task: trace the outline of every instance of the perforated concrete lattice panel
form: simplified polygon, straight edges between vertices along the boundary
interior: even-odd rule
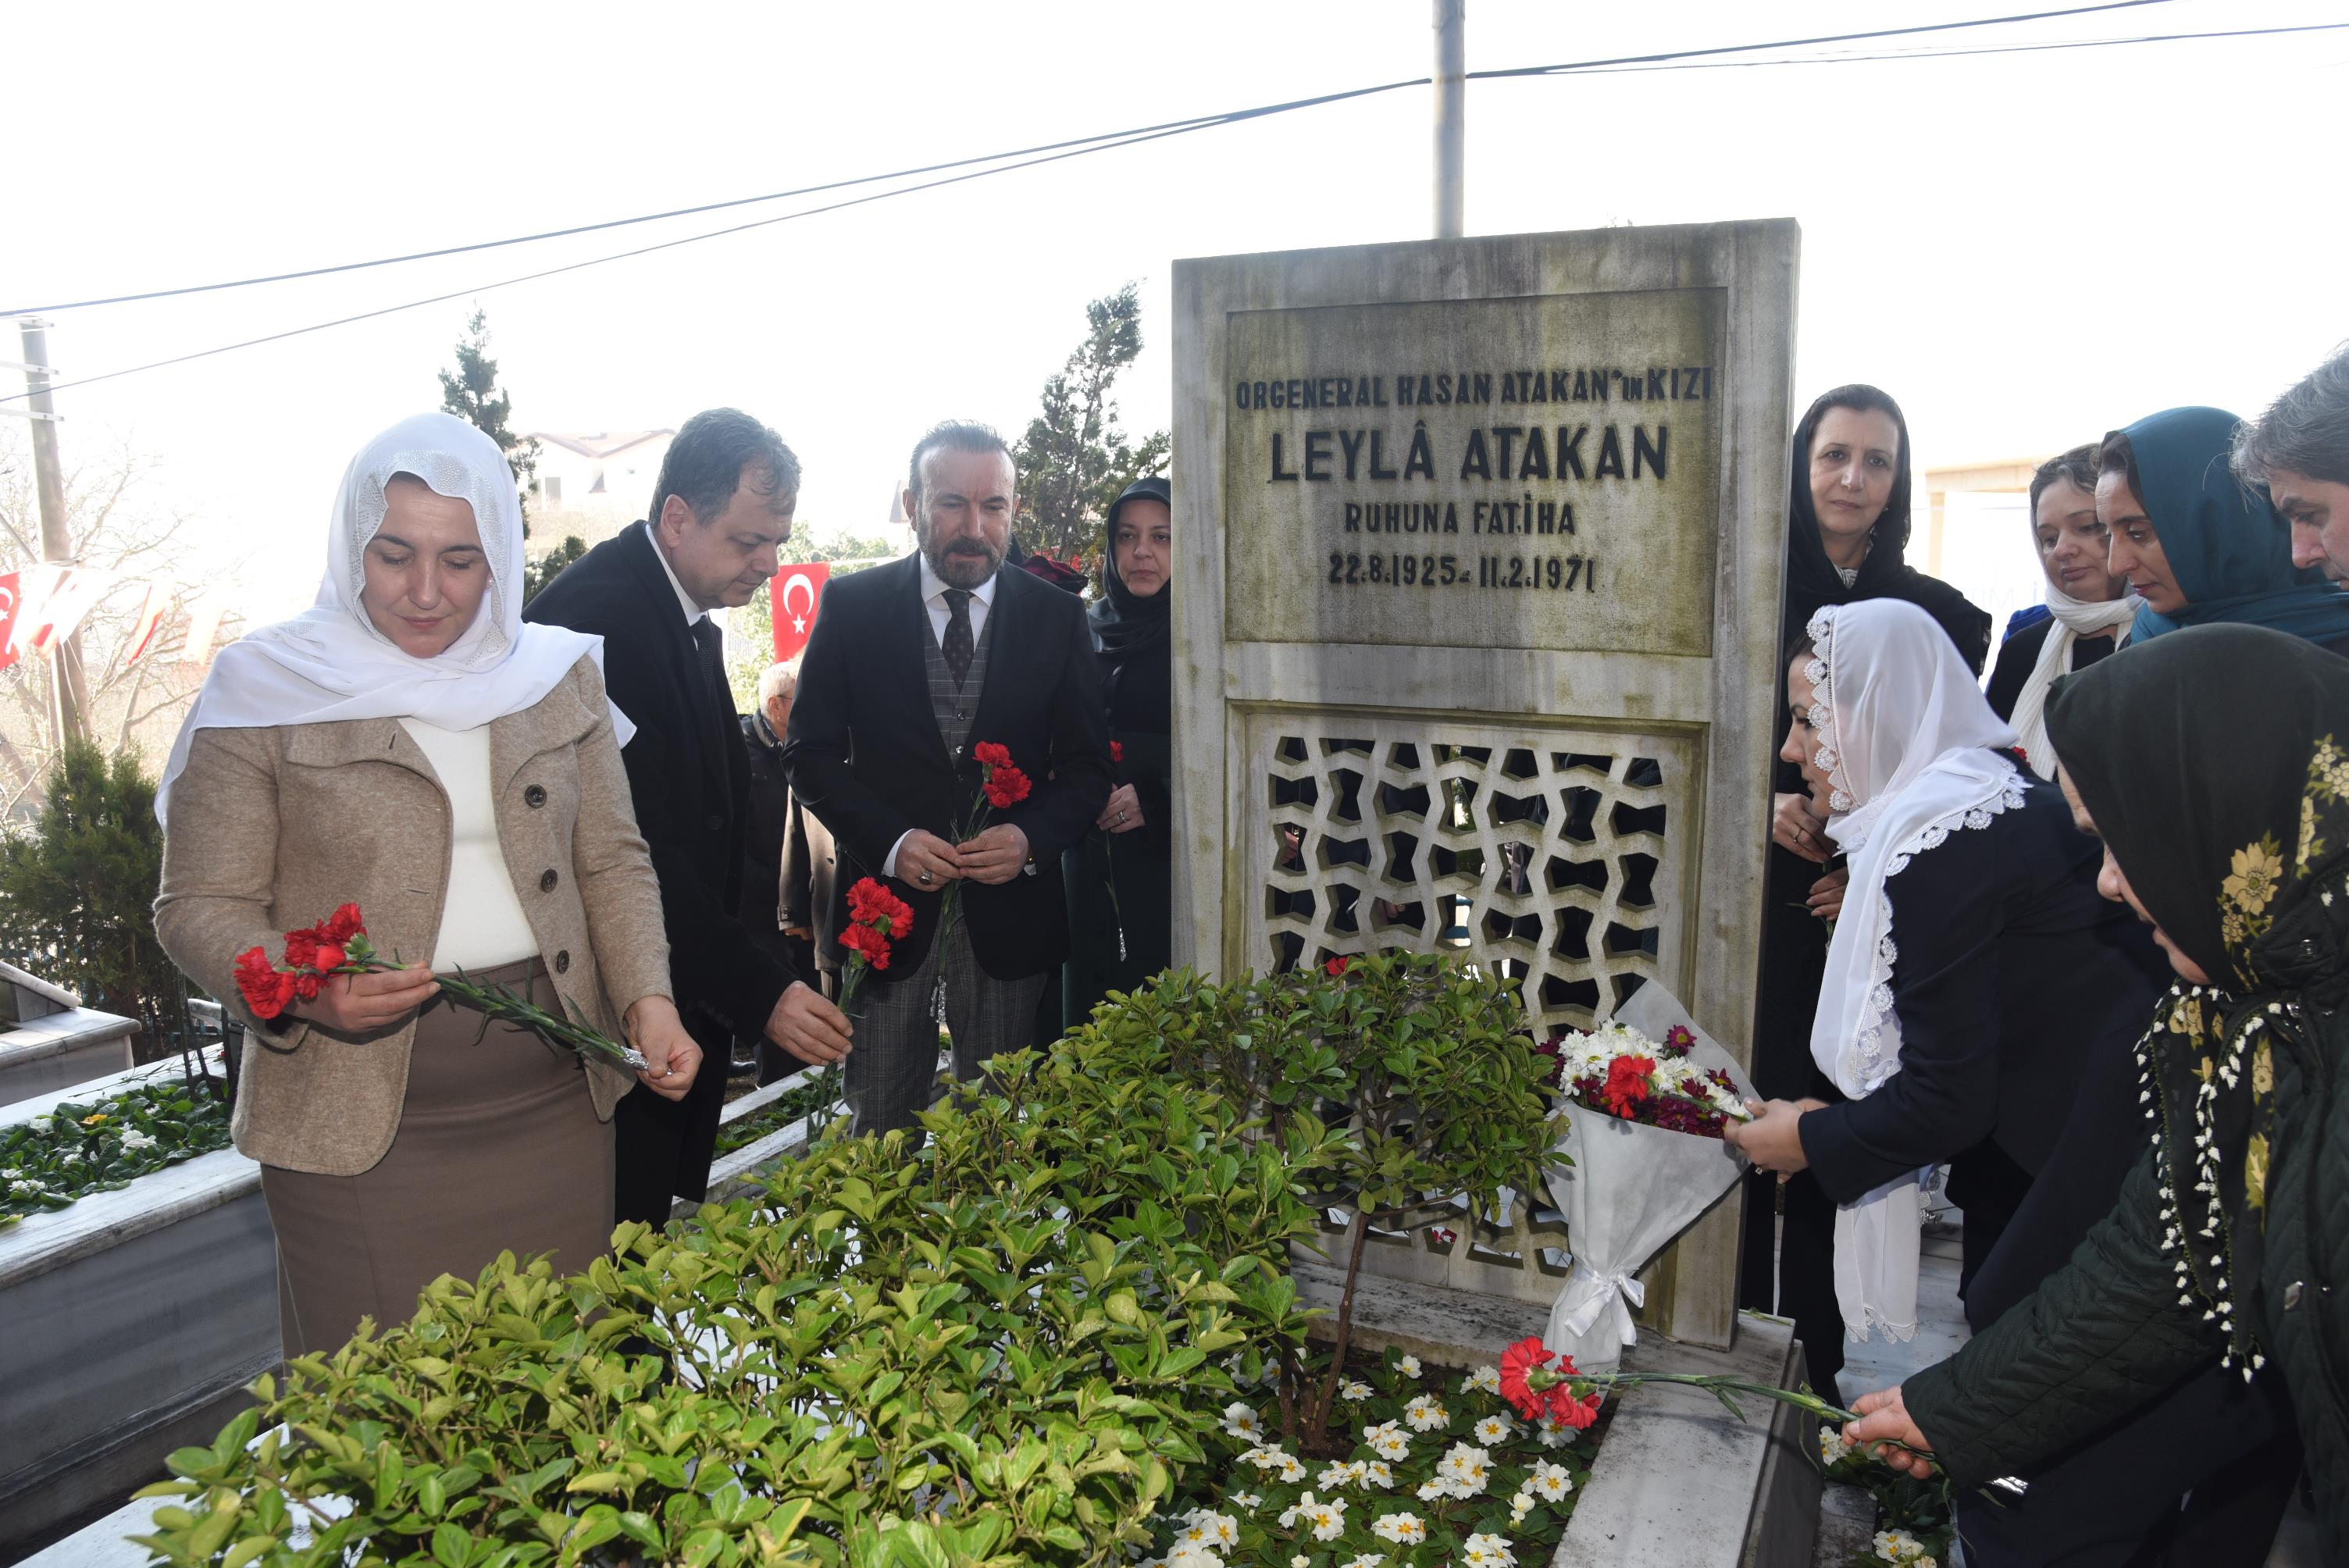
[[[1433,242],[1177,262],[1174,271],[1175,959],[1215,974],[1268,971],[1391,947],[1454,952],[1522,979],[1531,1027],[1588,1026],[1648,978],[1668,985],[1713,1036],[1741,1051],[1750,1038],[1760,934],[1784,535],[1796,231],[1770,222]],[[1376,1239],[1373,1267],[1543,1300],[1555,1294],[1565,1240],[1551,1216],[1520,1208],[1491,1224],[1433,1210]],[[1676,1336],[1719,1346],[1731,1334],[1737,1202],[1701,1221],[1651,1274],[1650,1319]]]

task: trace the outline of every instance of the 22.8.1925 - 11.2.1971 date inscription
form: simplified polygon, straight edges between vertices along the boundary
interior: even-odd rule
[[[1598,592],[1598,562],[1591,556],[1521,553],[1472,555],[1331,551],[1328,556],[1327,583],[1345,586],[1382,585],[1431,588],[1455,586],[1483,588]]]

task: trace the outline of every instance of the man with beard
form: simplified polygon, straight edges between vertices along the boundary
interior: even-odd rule
[[[928,431],[914,448],[904,501],[919,545],[912,557],[833,582],[805,655],[783,755],[796,799],[834,835],[839,857],[833,928],[844,930],[846,892],[863,877],[883,878],[913,909],[912,931],[895,937],[888,967],[868,974],[854,1003],[857,1047],[846,1062],[845,1089],[859,1134],[912,1127],[934,1097],[937,1043],[931,998],[942,981],[957,1078],[971,1078],[995,1052],[1026,1046],[1042,986],[1069,949],[1060,858],[1094,822],[1112,786],[1105,722],[1081,601],[1019,571],[1002,572],[1016,506],[1014,465],[1000,436],[983,425],[947,422]],[[1025,799],[985,812],[976,747],[1002,745],[1032,784]]]

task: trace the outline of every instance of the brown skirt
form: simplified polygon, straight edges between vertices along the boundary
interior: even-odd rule
[[[528,1033],[496,1025],[481,1034],[481,1016],[438,996],[424,1011],[414,1038],[404,1107],[393,1144],[378,1164],[356,1177],[337,1177],[264,1166],[263,1190],[277,1241],[282,1339],[287,1357],[339,1348],[368,1315],[384,1330],[412,1316],[420,1289],[445,1273],[471,1281],[503,1250],[521,1259],[550,1251],[557,1272],[581,1272],[608,1246],[614,1211],[613,1129],[598,1120],[576,1056]],[[471,976],[522,991],[551,1012],[561,1007],[540,960],[530,960]]]

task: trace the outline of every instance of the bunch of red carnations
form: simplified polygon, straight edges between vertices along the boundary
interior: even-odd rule
[[[357,904],[346,902],[323,922],[283,934],[283,957],[273,964],[264,945],[252,947],[234,959],[234,975],[241,994],[255,1017],[275,1019],[295,1001],[315,1001],[326,979],[339,975],[356,975],[405,967],[396,956],[387,959],[373,947]],[[533,1031],[550,1043],[588,1057],[635,1069],[646,1068],[646,1058],[631,1047],[540,1007],[502,985],[483,986],[459,971],[455,975],[435,975],[440,990],[452,999],[482,1013],[487,1020],[503,1021]]]
[[[867,972],[889,968],[893,941],[909,934],[915,922],[911,907],[878,880],[865,876],[854,884],[848,893],[848,923],[839,941],[847,956],[840,999],[841,1009],[846,1011]]]
[[[1558,1059],[1556,1081],[1578,1104],[1617,1119],[1718,1140],[1727,1120],[1751,1119],[1727,1073],[1702,1068],[1687,1058],[1696,1038],[1686,1027],[1673,1026],[1661,1044],[1621,1024],[1610,1022],[1587,1033],[1561,1032],[1537,1049]]]
[[[977,742],[970,750],[980,769],[980,788],[964,821],[957,825],[956,843],[968,843],[986,829],[991,810],[1009,808],[1028,799],[1033,786],[1028,775],[1013,762],[1009,747],[996,742]],[[961,884],[958,881],[949,882],[940,893],[940,937],[951,930]]]

